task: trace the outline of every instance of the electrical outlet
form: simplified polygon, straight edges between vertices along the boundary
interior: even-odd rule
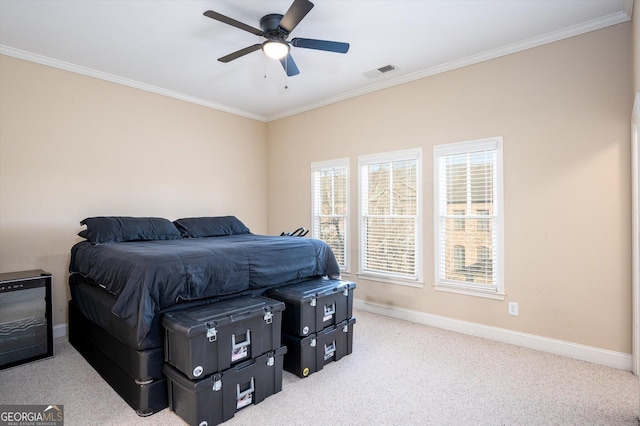
[[[511,315],[517,316],[518,314],[518,303],[516,302],[509,302],[508,305],[508,313]]]

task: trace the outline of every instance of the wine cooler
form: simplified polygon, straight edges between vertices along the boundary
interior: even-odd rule
[[[15,366],[32,361],[53,356],[51,285],[52,279],[50,274],[40,270],[0,273],[0,370]]]

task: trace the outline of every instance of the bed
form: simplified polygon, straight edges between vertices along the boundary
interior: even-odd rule
[[[263,294],[270,288],[324,276],[339,278],[339,269],[334,254],[328,245],[320,240],[283,236],[277,237],[252,234],[246,226],[233,216],[178,219],[173,222],[161,218],[99,217],[85,219],[80,223],[88,227],[78,234],[86,240],[72,246],[70,264],[69,340],[72,344],[140,416],[153,414],[167,406],[166,381],[161,369],[164,361],[161,318],[164,313],[247,294]]]

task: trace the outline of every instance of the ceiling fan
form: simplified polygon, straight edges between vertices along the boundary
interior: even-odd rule
[[[290,53],[290,46],[340,53],[348,53],[349,43],[303,38],[297,38],[287,41],[288,36],[309,12],[314,7],[313,3],[307,0],[294,0],[285,15],[277,14],[270,14],[263,16],[260,20],[260,30],[211,10],[204,12],[205,16],[259,36],[266,37],[266,41],[249,46],[219,58],[218,61],[225,63],[229,62],[257,50],[262,49],[267,56],[279,60],[288,76],[293,76],[299,74],[299,70]]]

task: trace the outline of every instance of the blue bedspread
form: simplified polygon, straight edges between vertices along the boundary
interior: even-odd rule
[[[157,312],[182,300],[192,300],[225,295],[301,281],[311,277],[325,276],[338,277],[339,268],[331,248],[321,240],[290,237],[279,237],[244,234],[230,236],[190,239],[124,242],[99,245],[93,245],[86,241],[75,244],[71,251],[70,272],[82,274],[103,286],[117,298],[111,312],[137,330],[138,343],[142,340],[149,330],[152,319]]]

